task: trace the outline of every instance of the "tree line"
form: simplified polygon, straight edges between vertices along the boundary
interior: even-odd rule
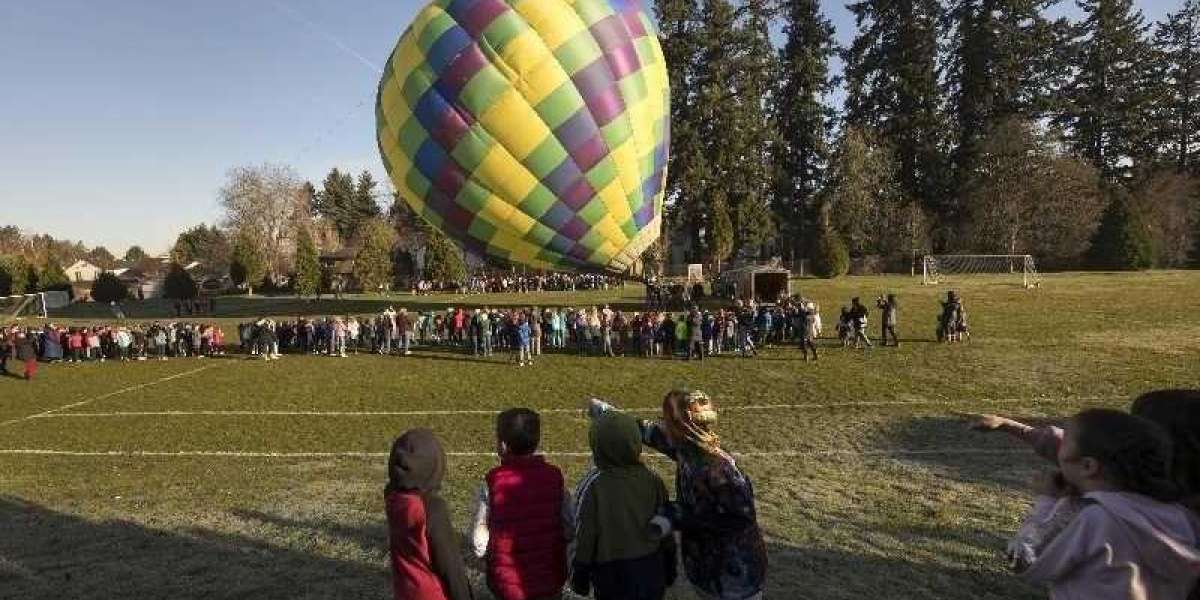
[[[818,0],[655,0],[655,8],[672,87],[672,148],[667,197],[670,231],[689,248],[689,260],[715,263],[735,257],[813,258],[819,270],[840,274],[853,259],[882,268],[904,264],[917,252],[1033,254],[1048,268],[1121,268],[1182,267],[1200,257],[1200,1],[1186,0],[1159,22],[1150,24],[1130,0],[1078,0],[1079,19],[1050,16],[1056,0],[858,0],[848,4],[856,25],[851,43],[840,47]],[[845,66],[838,76],[832,67],[836,59]],[[845,98],[835,106],[838,89]]]

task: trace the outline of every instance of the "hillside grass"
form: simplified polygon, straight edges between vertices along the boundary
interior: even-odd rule
[[[443,348],[421,349],[412,357],[359,356],[346,359],[294,356],[270,363],[232,358],[45,366],[38,380],[0,379],[0,488],[0,598],[129,597],[214,598],[388,598],[389,594],[382,496],[385,454],[395,436],[410,427],[432,427],[454,455],[444,491],[459,529],[466,529],[470,497],[494,463],[493,412],[516,405],[555,410],[543,416],[543,447],[575,482],[587,466],[586,420],[577,409],[593,395],[651,417],[665,392],[680,385],[707,390],[722,408],[720,433],[755,482],[760,520],[770,540],[771,568],[767,598],[1037,598],[1046,596],[1007,573],[999,552],[1030,501],[1025,482],[1042,464],[1012,440],[968,433],[963,414],[989,410],[1034,421],[1058,421],[1088,406],[1126,407],[1134,395],[1156,388],[1200,385],[1200,272],[1048,275],[1041,289],[1025,290],[1008,278],[968,279],[952,284],[965,298],[972,328],[970,343],[948,346],[932,341],[938,299],[947,290],[897,276],[796,281],[793,288],[820,302],[828,331],[848,297],[898,293],[902,347],[856,352],[823,340],[821,362],[805,364],[793,348],[768,349],[757,359],[718,357],[702,362],[545,356],[533,367],[518,369],[500,356],[486,362]],[[528,295],[359,297],[316,303],[288,298],[220,299],[216,316],[189,319],[215,321],[232,334],[238,322],[265,315],[369,314],[391,305],[430,310],[458,306],[567,306],[607,303],[633,310],[641,301],[640,286],[619,291]],[[81,304],[51,320],[74,323],[111,319],[107,307]],[[129,303],[124,310],[135,319],[173,319],[166,303]],[[5,449],[120,454],[112,455],[5,454]],[[665,460],[647,459],[669,483],[673,473]],[[681,582],[669,598],[694,598]],[[177,453],[253,453],[254,455],[171,456]],[[82,402],[39,419],[26,417]]]

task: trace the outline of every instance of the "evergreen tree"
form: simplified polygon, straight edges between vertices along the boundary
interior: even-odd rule
[[[850,258],[848,249],[835,228],[829,224],[819,225],[814,258],[812,265],[813,273],[818,277],[831,279],[843,276],[850,270]]]
[[[773,235],[773,223],[771,219],[773,126],[767,108],[775,70],[775,54],[769,40],[770,14],[765,3],[758,0],[748,2],[741,22],[733,6],[726,0],[711,0],[705,3],[697,35],[699,51],[694,81],[695,97],[689,115],[698,146],[685,169],[692,169],[684,189],[683,218],[698,242],[701,230],[711,253],[714,202],[718,197],[726,199],[734,229],[734,249],[761,244]]]
[[[941,104],[937,68],[938,46],[938,23],[943,14],[938,0],[860,0],[847,6],[855,17],[858,33],[851,46],[843,53],[847,83],[846,120],[849,125],[877,130],[886,143],[895,148],[898,162],[898,179],[905,198],[921,202],[943,222],[953,220],[958,209],[945,195],[943,144],[945,140],[945,124],[940,115]]]
[[[198,297],[199,287],[189,272],[177,263],[172,263],[164,282],[163,297],[168,299],[179,300],[189,300]]]
[[[1058,0],[956,0],[950,4],[948,18],[951,25],[946,83],[950,111],[952,115],[956,143],[952,155],[954,174],[953,190],[960,196],[976,164],[981,139],[996,127],[1012,118],[1035,118],[1049,110],[1053,102],[1055,83],[1061,78],[1061,42],[1068,25],[1065,19],[1051,23],[1042,13]]]
[[[781,238],[791,241],[789,250],[802,253],[813,245],[807,238],[816,227],[816,196],[821,184],[828,157],[828,141],[835,115],[834,110],[823,101],[832,91],[837,81],[829,74],[829,60],[836,52],[833,26],[821,12],[819,0],[782,0],[783,31],[787,39],[780,55],[781,71],[781,88],[775,99],[775,113],[778,120],[780,144],[776,154],[779,185],[776,197],[775,213],[781,229]]]
[[[1155,261],[1153,244],[1142,216],[1135,208],[1128,192],[1124,188],[1117,186],[1109,190],[1111,198],[1092,243],[1089,253],[1091,265],[1097,268],[1113,270],[1143,270],[1151,268]]]
[[[443,234],[435,229],[430,228],[424,256],[424,278],[428,280],[450,284],[458,283],[466,276],[466,268],[461,250]]]
[[[124,255],[124,261],[131,263],[135,263],[148,257],[147,253],[139,246],[135,245],[129,248]]]
[[[363,291],[379,291],[392,282],[392,256],[394,233],[391,227],[381,219],[375,219],[362,224],[361,246],[355,258],[354,267],[354,274]]]
[[[297,249],[295,264],[295,293],[300,296],[314,296],[319,292],[322,281],[322,272],[318,252],[312,237],[306,229],[302,229],[298,234]]]
[[[1133,168],[1154,154],[1149,147],[1149,119],[1153,87],[1149,80],[1151,60],[1150,47],[1145,37],[1147,29],[1142,13],[1134,7],[1133,0],[1077,0],[1086,18],[1076,26],[1067,62],[1073,74],[1063,91],[1066,102],[1065,110],[1055,121],[1066,127],[1070,142],[1077,152],[1097,167],[1105,178],[1113,182],[1125,178]]]
[[[128,296],[128,290],[124,284],[111,272],[102,272],[93,283],[90,295],[93,301],[102,303],[119,302],[125,300]]]
[[[236,236],[231,254],[230,275],[234,283],[238,285],[247,284],[248,295],[253,295],[253,286],[266,276],[268,268],[267,260],[261,247],[250,231],[243,231]]]
[[[1180,10],[1167,16],[1166,20],[1158,24],[1154,39],[1155,61],[1156,65],[1154,80],[1158,85],[1154,98],[1154,117],[1155,141],[1159,147],[1165,149],[1178,171],[1200,175],[1200,85],[1200,0],[1185,0]]]
[[[354,219],[354,230],[350,234],[357,233],[358,228],[368,220],[381,216],[381,210],[375,199],[375,191],[377,187],[377,183],[369,171],[365,170],[359,174],[354,192],[351,211]]]
[[[355,208],[358,191],[354,178],[350,173],[344,173],[334,167],[326,177],[322,185],[322,189],[313,194],[311,212],[315,215],[332,221],[342,239],[349,240],[357,230],[360,220]]]
[[[37,278],[39,291],[45,291],[70,288],[70,281],[65,272],[62,266],[56,257],[50,257],[39,272]]]
[[[703,184],[703,151],[695,117],[695,71],[698,60],[698,39],[699,15],[698,0],[656,0],[655,9],[659,31],[659,37],[668,71],[671,99],[670,130],[671,142],[665,198],[674,222],[680,223],[694,245],[699,246],[699,233],[703,225],[701,211],[694,209],[695,193]]]
[[[896,175],[898,166],[893,149],[872,132],[850,126],[844,133],[830,168],[830,177],[823,204],[829,226],[837,231],[852,256],[887,255],[912,249],[903,247],[905,235],[896,225],[904,214],[903,209],[908,202],[904,198]]]
[[[729,214],[729,209],[723,195],[718,195],[714,200],[712,208],[713,213],[712,226],[711,258],[716,267],[716,271],[720,273],[722,262],[728,259],[734,248],[734,226]]]
[[[200,224],[179,234],[171,252],[172,260],[185,265],[195,261],[201,263],[208,269],[218,272],[225,270],[229,264],[231,248],[228,235],[217,227]]]

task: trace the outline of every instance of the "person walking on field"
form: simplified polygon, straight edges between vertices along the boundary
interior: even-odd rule
[[[888,337],[890,333],[895,348],[899,346],[899,342],[895,327],[896,327],[898,318],[898,304],[894,294],[889,294],[885,297],[880,297],[877,301],[877,307],[882,311],[881,324],[881,345],[885,347],[888,345]]]
[[[19,332],[14,343],[14,353],[16,360],[24,363],[24,379],[31,382],[37,371],[37,354],[31,339],[23,332]]]

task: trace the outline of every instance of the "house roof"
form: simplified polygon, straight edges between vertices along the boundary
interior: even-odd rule
[[[76,261],[71,265],[63,270],[68,271],[91,268],[89,269],[98,269],[100,268],[88,261],[80,259]]]

